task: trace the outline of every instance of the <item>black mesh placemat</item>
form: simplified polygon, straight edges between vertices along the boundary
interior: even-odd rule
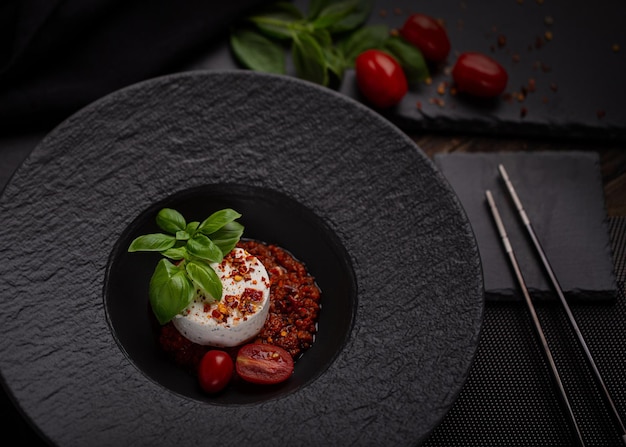
[[[431,446],[568,446],[576,443],[561,407],[539,344],[534,335],[532,323],[524,303],[510,304],[487,303],[483,328],[475,360],[466,383],[453,407],[425,444]],[[609,218],[609,228],[615,262],[615,270],[619,289],[617,300],[611,304],[580,304],[570,306],[622,419],[626,419],[626,297],[624,291],[626,276],[626,217]],[[537,303],[536,309],[586,444],[590,446],[622,446],[619,432],[614,424],[595,383],[560,305],[556,303]]]

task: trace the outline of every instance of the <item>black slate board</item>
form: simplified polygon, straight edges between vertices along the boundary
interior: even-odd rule
[[[486,298],[493,300],[519,300],[521,295],[485,199],[485,190],[490,190],[493,194],[530,293],[536,299],[552,299],[556,297],[544,274],[543,269],[498,172],[498,163],[505,167],[560,283],[567,297],[575,300],[593,302],[606,302],[614,299],[617,291],[605,210],[598,154],[593,152],[564,152],[549,151],[536,153],[508,153],[436,154],[434,160],[454,189],[463,205],[476,235],[484,268]]]
[[[409,0],[377,0],[368,24],[386,24],[391,28],[400,28],[411,12],[424,13],[443,20],[446,24],[452,47],[445,67],[433,71],[432,85],[424,84],[412,89],[398,106],[382,113],[404,129],[455,132],[474,132],[482,134],[574,138],[591,138],[605,140],[626,140],[626,93],[622,82],[626,74],[626,40],[622,22],[626,14],[626,3],[613,0],[551,0],[487,0],[474,2],[465,0],[444,0],[433,2],[417,2]],[[453,82],[449,72],[459,52],[478,51],[487,54],[499,61],[510,74],[505,100],[479,103],[450,93],[448,87],[444,96],[436,92],[440,84]],[[190,68],[237,68],[225,40],[191,64]],[[354,81],[354,72],[349,70],[339,90],[345,95],[361,100]],[[305,11],[309,1],[299,0],[295,4]],[[517,99],[524,88],[528,91],[523,102]],[[498,43],[500,35],[505,38],[506,44],[502,46]],[[534,92],[528,87],[531,78],[535,84]],[[544,35],[549,31],[553,35],[550,41]],[[619,45],[619,50],[615,52],[612,45]]]

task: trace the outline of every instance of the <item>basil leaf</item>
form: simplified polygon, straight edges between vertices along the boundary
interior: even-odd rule
[[[191,261],[186,264],[186,271],[190,278],[201,288],[217,301],[220,301],[222,296],[222,284],[217,274],[212,267],[207,264]]]
[[[292,54],[294,65],[296,69],[296,73],[298,77],[327,87],[329,81],[324,54],[321,46],[313,36],[307,33],[302,33],[294,36],[294,40],[292,46]]]
[[[165,324],[187,307],[193,298],[194,289],[192,284],[185,272],[165,259],[161,259],[158,263],[149,285],[149,294],[151,306],[156,317],[160,324]]]
[[[210,239],[206,235],[198,234],[188,241],[186,247],[189,254],[198,258],[212,262],[221,262],[223,258],[223,254],[219,247]]]
[[[174,234],[180,230],[184,230],[186,226],[186,222],[184,218],[178,211],[172,209],[166,208],[162,208],[157,215],[156,220],[157,225],[166,232]]]
[[[146,251],[164,251],[174,246],[176,241],[176,237],[160,233],[150,234],[139,236],[132,241],[128,249],[128,252]]]
[[[263,33],[270,37],[281,39],[292,39],[293,30],[298,24],[302,24],[303,16],[297,7],[290,3],[284,2],[279,2],[266,8],[254,15],[248,17],[248,20],[255,24]]]
[[[346,65],[353,68],[356,57],[364,51],[371,49],[380,49],[389,37],[389,28],[385,25],[373,25],[364,27],[352,33],[347,37],[341,40],[337,44],[337,48],[343,53]]]
[[[341,52],[335,48],[331,47],[324,47],[323,50],[325,57],[327,67],[330,71],[336,75],[338,79],[342,78],[346,67],[346,63]]]
[[[230,222],[217,231],[209,235],[210,239],[220,248],[224,256],[232,250],[240,239],[244,230],[244,226],[237,222]]]
[[[188,231],[180,230],[182,231],[177,231],[175,236],[177,241],[185,241],[189,239],[190,237],[189,233],[186,232]]]
[[[187,252],[186,248],[183,246],[181,247],[176,247],[168,249],[162,252],[162,255],[166,257],[175,260],[187,259]]]
[[[286,74],[285,52],[282,46],[276,43],[257,32],[247,29],[239,29],[231,32],[230,39],[231,47],[236,58],[244,67],[256,71],[279,74]]]
[[[430,75],[429,70],[426,62],[420,50],[399,37],[392,36],[385,41],[383,48],[392,54],[398,60],[404,71],[409,83],[416,83],[426,80]]]
[[[366,22],[374,6],[374,0],[362,0],[356,2],[357,4],[351,12],[343,18],[329,27],[329,31],[332,33],[340,33],[354,30]]]
[[[327,28],[335,24],[348,16],[358,5],[358,0],[346,0],[338,2],[334,2],[325,7],[317,16],[313,21],[313,28]]]
[[[187,224],[185,231],[191,236],[193,236],[195,233],[199,225],[199,222],[195,221]]]
[[[198,232],[208,235],[218,230],[228,223],[233,221],[242,215],[232,209],[228,208],[227,209],[223,209],[216,212],[211,215],[200,224],[198,228]]]
[[[311,0],[309,3],[307,18],[308,20],[312,20],[318,17],[322,10],[324,10],[330,3],[331,5],[331,0]]]

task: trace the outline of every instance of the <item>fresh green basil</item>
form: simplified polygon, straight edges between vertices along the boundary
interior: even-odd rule
[[[186,247],[189,254],[200,259],[210,262],[218,263],[222,261],[223,257],[223,253],[215,243],[205,235],[201,234],[196,234],[194,237],[187,241]]]
[[[224,256],[234,248],[242,236],[244,227],[236,221],[242,215],[231,209],[225,209],[215,212],[201,223],[196,221],[187,223],[183,216],[175,210],[164,208],[157,215],[156,220],[159,227],[169,234],[157,233],[138,236],[129,245],[128,252],[146,251],[150,252],[159,251],[164,258],[159,261],[151,278],[149,288],[149,296],[152,309],[160,324],[165,324],[187,307],[193,298],[196,289],[200,288],[216,300],[220,301],[222,293],[222,283],[210,263],[220,263]],[[176,265],[167,259],[175,260]]]
[[[209,293],[214,300],[218,301],[221,299],[222,291],[222,287],[220,279],[214,270],[205,264],[195,261],[191,261],[186,264],[186,271],[190,278],[204,290]]]
[[[212,214],[206,219],[197,227],[197,231],[203,234],[208,235],[218,230],[223,227],[227,224],[241,217],[241,214],[231,209],[223,209]]]
[[[175,234],[178,231],[185,230],[186,222],[184,218],[180,213],[175,210],[167,208],[163,208],[165,209],[160,210],[156,218],[156,222],[159,227],[166,232]]]
[[[237,222],[229,222],[217,231],[207,235],[213,242],[217,246],[218,246],[224,255],[230,252],[236,245],[243,233],[244,226]]]
[[[372,25],[360,28],[346,37],[337,42],[337,46],[344,56],[347,66],[353,67],[356,57],[361,53],[369,49],[378,49],[382,48],[385,42],[389,37],[389,31],[387,26],[383,25]]]
[[[151,306],[156,317],[160,324],[165,324],[187,307],[193,298],[194,288],[185,271],[179,268],[165,259],[161,259],[158,263],[149,285],[149,294]]]
[[[292,55],[295,68],[298,77],[306,80],[326,86],[329,81],[328,73],[324,53],[320,44],[311,34],[305,33],[297,35],[294,39],[292,46]]]
[[[301,13],[295,5],[287,2],[279,2],[272,5],[266,6],[256,14],[249,17],[248,20],[253,23],[265,34],[271,37],[282,39],[291,39],[294,31],[296,31],[303,26],[305,22]]]
[[[325,86],[338,86],[347,68],[353,68],[357,56],[368,49],[377,49],[387,51],[399,61],[411,83],[420,82],[429,77],[428,68],[420,51],[400,37],[391,37],[388,25],[365,25],[374,7],[374,0],[311,0],[306,14],[301,13],[292,3],[280,2],[267,6],[246,18],[243,27],[234,28],[231,34],[231,46],[236,57],[243,66],[253,70],[286,74],[285,51],[290,46],[296,76]]]
[[[383,48],[395,56],[404,70],[408,83],[416,83],[426,80],[430,75],[429,70],[426,62],[420,50],[400,37],[392,36],[385,40]]]
[[[128,250],[129,252],[144,251],[164,251],[174,246],[176,242],[176,238],[174,236],[158,233],[154,234],[149,234],[138,237],[130,245]]]
[[[285,52],[283,47],[258,32],[244,28],[235,30],[230,34],[230,44],[236,58],[241,64],[250,69],[255,71],[279,74],[286,74]]]

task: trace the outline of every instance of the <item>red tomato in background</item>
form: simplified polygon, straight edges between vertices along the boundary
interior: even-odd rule
[[[390,55],[380,50],[371,49],[363,52],[357,57],[355,62],[356,80],[360,91],[366,99],[374,105],[380,108],[388,108],[398,103],[408,91],[408,85],[405,74],[397,60]]]
[[[287,351],[277,346],[266,344],[255,343],[243,346],[238,352],[236,360],[236,370],[239,376],[246,381],[258,384],[273,384],[282,382],[288,379],[292,374],[294,367],[293,359]]]
[[[209,350],[203,357],[198,367],[198,377],[201,388],[206,392],[211,394],[219,392],[227,386],[232,377],[234,369],[233,361],[229,354],[220,350]]]
[[[437,21],[432,17],[422,14],[412,14],[405,22],[400,31],[400,35],[408,42],[415,46],[421,51],[424,58],[432,62],[437,63],[445,61],[450,51],[450,42],[445,28]]]
[[[461,54],[458,58],[452,71],[452,75],[459,92],[463,92],[474,96],[483,97],[494,97],[499,95],[505,90],[508,80],[508,75],[505,69],[495,60],[481,53],[471,52]]]

